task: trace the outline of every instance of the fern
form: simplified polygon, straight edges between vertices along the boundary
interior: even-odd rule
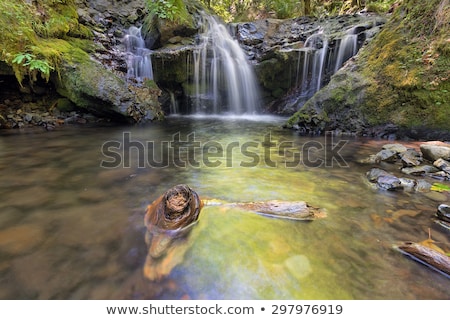
[[[49,81],[51,71],[55,69],[46,61],[40,59],[36,59],[35,55],[28,53],[17,53],[12,60],[13,65],[19,69],[16,69],[15,67],[16,77],[18,73],[17,70],[24,67],[30,77],[31,81],[37,81],[37,74],[40,74],[43,79]],[[21,83],[23,79],[22,77],[18,77],[19,83]]]

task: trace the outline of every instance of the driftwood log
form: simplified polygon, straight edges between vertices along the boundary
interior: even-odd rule
[[[450,257],[444,253],[424,245],[420,243],[412,242],[407,241],[393,247],[402,253],[423,264],[435,270],[448,277],[450,277]]]
[[[228,203],[217,200],[206,200],[202,201],[196,192],[186,185],[176,185],[168,190],[147,207],[144,222],[147,229],[145,238],[148,250],[143,272],[145,277],[151,280],[157,280],[169,274],[172,269],[181,262],[188,247],[187,237],[192,229],[193,225],[198,221],[200,212],[205,205],[214,206],[236,207],[265,216],[294,220],[304,220],[309,221],[325,217],[325,212],[321,209],[310,206],[303,201],[293,201],[295,202],[273,200],[264,202],[232,203]]]

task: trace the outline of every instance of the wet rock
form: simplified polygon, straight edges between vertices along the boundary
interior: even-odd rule
[[[410,191],[415,189],[417,183],[416,180],[407,178],[400,177],[399,179],[404,190]]]
[[[405,152],[408,150],[404,145],[400,144],[386,144],[382,146],[382,149],[386,150],[390,150],[398,154],[400,154]]]
[[[417,151],[414,149],[408,149],[400,154],[400,157],[403,164],[403,166],[408,167],[416,166],[420,165],[423,161],[423,159],[422,154]]]
[[[420,145],[420,149],[424,157],[425,158],[432,161],[435,161],[441,158],[444,160],[449,161],[450,159],[450,146],[449,144],[437,141],[431,141],[433,142],[428,142]]]
[[[394,151],[387,149],[383,149],[385,150],[382,150],[376,154],[376,158],[380,160],[380,161],[384,161],[393,163],[396,162],[397,158],[397,153]]]
[[[392,175],[387,175],[385,176],[381,176],[377,178],[377,186],[382,189],[388,190],[389,191],[393,191],[398,190],[403,188],[402,184],[399,178],[396,177]]]
[[[435,173],[439,171],[436,167],[429,165],[422,165],[424,166],[406,167],[401,169],[402,172],[406,174],[412,175],[419,176],[431,173]]]
[[[380,162],[379,158],[374,154],[367,157],[368,158],[358,160],[359,163],[366,164],[376,164]]]
[[[423,179],[418,179],[420,180],[416,180],[416,184],[415,189],[416,192],[429,192],[431,189],[432,185],[427,181]]]
[[[245,24],[238,25],[237,28],[237,36],[239,41],[245,45],[249,46],[253,46],[264,42],[264,35],[258,28],[255,24],[256,23],[243,23]]]
[[[431,172],[426,175],[434,179],[441,180],[450,180],[450,174],[444,171],[439,171],[435,172]]]
[[[450,223],[450,206],[446,204],[442,204],[438,206],[438,208],[436,214],[439,219]]]
[[[439,158],[432,164],[436,167],[447,173],[450,173],[450,162],[447,161],[442,159],[443,158]]]
[[[387,171],[377,168],[373,168],[367,172],[366,175],[366,176],[370,182],[376,182],[379,177],[383,176],[387,176],[392,175],[387,172]]]

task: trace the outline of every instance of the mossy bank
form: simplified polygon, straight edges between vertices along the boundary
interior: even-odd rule
[[[347,134],[397,137],[450,139],[450,40],[449,36],[450,8],[448,0],[432,0],[425,3],[417,0],[404,0],[395,9],[382,31],[351,61],[331,79],[330,83],[319,91],[290,118],[285,126],[309,132],[333,131]]]
[[[117,50],[124,35],[122,29],[131,24],[145,11],[145,3],[141,1],[126,1],[113,7],[108,0],[92,3],[79,0],[42,0],[24,1],[3,0],[0,4],[0,22],[4,27],[0,36],[0,43],[2,47],[0,54],[0,83],[4,94],[16,90],[17,103],[5,103],[12,99],[2,97],[0,104],[0,128],[19,127],[32,123],[16,115],[40,113],[55,113],[56,118],[63,117],[68,108],[79,113],[89,113],[98,118],[103,118],[117,122],[143,122],[162,118],[162,113],[158,103],[159,89],[152,83],[146,82],[142,84],[129,83],[126,78],[125,57]],[[67,103],[60,103],[62,97],[68,99],[73,106],[67,108]],[[33,118],[28,115],[27,120]]]

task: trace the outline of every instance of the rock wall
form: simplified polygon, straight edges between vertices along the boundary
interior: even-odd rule
[[[78,17],[78,22],[92,33],[89,39],[78,38],[75,31],[56,38],[54,34],[49,39],[36,36],[37,40],[51,43],[49,50],[54,50],[61,59],[51,76],[48,83],[39,78],[35,81],[25,78],[21,85],[16,84],[3,87],[0,104],[0,128],[20,128],[26,126],[42,125],[48,128],[66,123],[75,116],[84,118],[80,122],[97,121],[101,118],[110,121],[136,123],[158,120],[163,117],[159,102],[160,91],[153,81],[138,83],[127,80],[126,58],[122,42],[128,27],[142,20],[145,15],[145,2],[136,0],[74,0],[56,4],[59,10],[66,7]],[[14,74],[8,63],[1,63],[0,74],[2,84]],[[90,117],[83,117],[83,114],[90,114]],[[42,48],[48,46],[44,42]],[[51,8],[52,4],[47,5]]]
[[[355,30],[358,43],[358,49],[379,32],[385,20],[378,16],[372,15],[354,14],[322,19],[307,17],[283,20],[277,19],[266,19],[253,22],[232,24],[228,25],[230,32],[239,43],[255,70],[262,97],[265,112],[286,115],[291,115],[314,93],[309,91],[307,96],[303,95],[302,99],[298,100],[301,80],[301,69],[306,52],[312,52],[313,49],[305,48],[305,43],[310,36],[321,33],[325,35],[329,43],[326,54],[328,58],[323,73],[323,83],[327,83],[334,72],[334,66],[341,40],[345,35],[347,30]],[[169,94],[176,97],[180,105],[181,112],[190,114],[189,98],[194,91],[192,85],[194,74],[192,66],[193,62],[193,52],[196,48],[196,36],[194,32],[188,33],[182,33],[183,27],[179,26],[166,41],[161,43],[162,47],[155,50],[152,57],[155,79],[158,85],[165,93],[163,108],[169,112],[171,100]],[[315,75],[309,74],[308,82]]]
[[[450,140],[450,103],[449,96],[450,84],[448,38],[450,13],[447,0],[433,0],[425,4],[416,0],[408,0],[397,8],[383,30],[379,34],[368,46],[364,47],[351,63],[332,77],[330,82],[297,111],[286,123],[286,127],[293,128],[311,134],[328,131],[340,134],[362,135],[375,137],[390,138],[440,140]]]

